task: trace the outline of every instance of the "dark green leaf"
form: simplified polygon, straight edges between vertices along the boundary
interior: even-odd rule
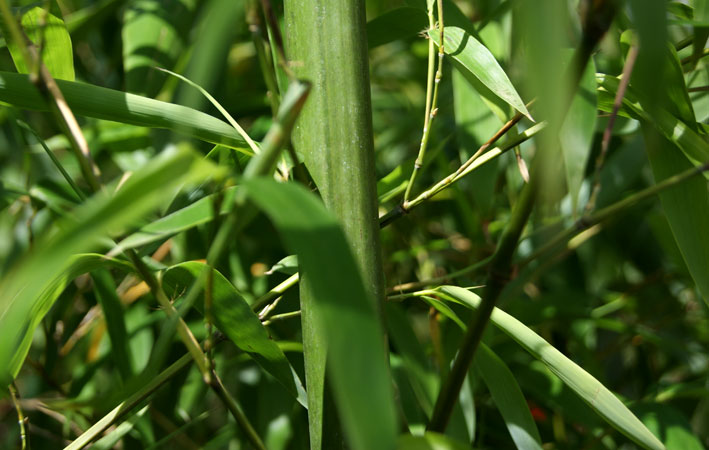
[[[339,413],[352,447],[358,449],[393,448],[396,428],[393,397],[383,344],[383,333],[373,307],[374,301],[369,299],[350,249],[337,222],[316,198],[299,185],[277,183],[272,180],[257,178],[244,183],[249,196],[274,222],[290,250],[297,253],[301,272],[307,274],[315,300],[313,307],[316,319],[323,327],[328,348],[328,371],[331,375]]]
[[[215,324],[238,348],[250,354],[253,359],[287,388],[292,395],[303,405],[307,405],[307,400],[301,383],[282,351],[270,337],[268,332],[250,306],[236,289],[221,273],[212,269],[212,312]],[[201,276],[207,267],[204,263],[192,261],[172,266],[164,273],[163,280],[166,285],[170,287],[166,294],[176,297],[185,291]]]

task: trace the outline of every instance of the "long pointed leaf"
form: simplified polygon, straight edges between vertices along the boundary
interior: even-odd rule
[[[249,153],[248,146],[235,129],[224,122],[203,112],[186,107],[84,83],[57,80],[58,85],[66,99],[69,106],[75,114],[152,128],[165,128],[212,143],[220,144]],[[35,110],[46,111],[50,108],[26,75],[0,71],[0,100],[20,108]]]
[[[444,32],[445,40],[444,51],[490,90],[517,110],[532,119],[524,103],[504,71],[489,50],[474,37],[461,28],[455,27],[446,27]],[[436,44],[440,46],[440,36],[436,30],[431,30],[429,34]]]
[[[491,315],[491,322],[517,342],[532,355],[544,363],[556,375],[582,398],[595,411],[612,426],[643,447],[651,449],[664,449],[664,446],[643,424],[616,396],[591,375],[518,320],[496,307]],[[444,286],[439,288],[439,292],[450,299],[473,309],[477,309],[481,301],[480,297],[463,288],[452,286]]]
[[[315,302],[313,306],[316,319],[324,330],[328,346],[328,372],[331,376],[339,414],[352,447],[356,449],[393,449],[396,427],[391,383],[386,364],[382,329],[373,307],[374,301],[366,300],[368,295],[342,230],[335,219],[314,196],[298,185],[277,183],[272,180],[256,178],[245,182],[244,187],[252,201],[272,219],[289,248],[297,254],[301,271],[308,275]]]

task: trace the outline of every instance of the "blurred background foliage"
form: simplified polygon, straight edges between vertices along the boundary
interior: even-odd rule
[[[671,449],[699,449],[709,445],[709,315],[657,198],[641,203],[590,229],[566,246],[528,260],[549,239],[576,221],[589,199],[612,94],[601,92],[577,173],[568,178],[561,174],[545,204],[538,208],[519,247],[514,277],[497,305],[533,329],[629,403],[632,410]],[[76,80],[198,108],[218,118],[222,115],[190,87],[153,68],[157,65],[186,75],[213,95],[258,142],[272,124],[272,106],[252,33],[254,24],[263,24],[258,1],[146,0],[63,0],[51,3],[51,12],[65,21],[71,36]],[[66,287],[35,333],[31,351],[17,379],[33,448],[59,448],[79,435],[123,398],[120,379],[104,322],[96,318],[99,293],[86,275]],[[441,276],[469,266],[491,255],[523,184],[515,155],[509,151],[385,228],[381,233],[387,286]],[[413,0],[367,0],[373,121],[381,215],[400,203],[420,142],[425,104],[428,42],[421,34],[428,24]],[[29,123],[46,142],[69,173],[80,179],[78,165],[50,115],[0,106],[0,272],[5,274],[77,200],[32,134],[17,125],[17,119]],[[130,421],[119,442],[93,448],[246,448],[224,407],[191,368],[168,381]],[[454,354],[462,333],[454,322],[426,303],[407,302],[388,305],[392,372],[409,425],[421,431],[440,381],[439,374]],[[633,448],[633,444],[605,423],[543,366],[505,335],[490,327],[484,340],[510,368],[522,390],[546,448]],[[454,171],[514,113],[507,103],[493,107],[447,62],[427,159],[418,186],[428,186]],[[274,379],[228,342],[215,353],[216,366],[269,449],[307,449],[307,414]],[[525,69],[523,0],[455,0],[467,26],[489,49],[527,102],[536,96],[536,81]],[[169,146],[189,146],[206,155],[215,146],[168,132],[83,117],[79,120],[105,181],[141,167]],[[708,75],[704,45],[709,27],[703,2],[653,1],[639,6],[663,12],[658,38],[677,47],[700,135],[705,138],[705,121],[709,118]],[[287,254],[268,218],[258,215],[231,245],[216,268],[251,302],[295,272],[287,263],[273,269]],[[602,208],[655,183],[639,121],[622,112],[613,129],[596,205]],[[455,411],[448,435],[479,448],[513,447],[505,422],[478,371],[473,369],[462,394],[471,404]],[[122,301],[133,370],[140,371],[147,365],[164,317],[150,294],[116,272],[110,279]],[[216,227],[207,221],[169,239],[140,247],[140,255],[154,255],[158,267],[204,258]],[[629,48],[624,34],[640,13],[627,1],[593,58],[595,72],[618,76]],[[298,372],[302,369],[299,321],[273,321],[268,328]],[[9,399],[0,400],[0,448],[18,448],[17,415]],[[579,32],[575,1],[568,1],[568,15],[556,18],[559,50],[575,47]],[[165,202],[151,220],[179,209],[214,191],[208,182]],[[239,172],[244,159],[222,149],[209,157]],[[297,290],[287,291],[277,312],[298,311]],[[478,286],[485,280],[480,270],[454,279],[458,286]],[[198,339],[206,337],[200,314],[191,313],[185,318]],[[552,77],[563,69],[550,53],[539,76]],[[6,44],[0,51],[0,71],[16,71]],[[172,360],[185,353],[179,341],[169,349]],[[529,162],[534,142],[522,144],[521,155]],[[452,305],[454,313],[465,319],[470,311]],[[21,0],[12,6],[27,9],[37,4]],[[271,1],[277,15],[282,18],[282,3]],[[576,160],[557,161],[560,171]],[[667,89],[659,77],[652,89]],[[532,125],[524,118],[519,131]]]

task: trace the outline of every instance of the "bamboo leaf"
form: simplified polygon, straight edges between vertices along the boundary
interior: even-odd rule
[[[612,426],[643,447],[651,449],[665,449],[663,445],[618,398],[597,380],[521,322],[496,307],[491,315],[491,322],[517,342],[533,356],[541,361],[557,376],[576,393],[598,414]],[[473,309],[477,309],[481,301],[480,297],[462,288],[453,286],[442,286],[437,291],[450,299]]]
[[[521,390],[513,374],[507,366],[488,346],[481,342],[480,349],[474,361],[475,366],[479,371],[492,396],[495,403],[503,417],[514,443],[518,449],[541,449],[541,439],[535,423]]]
[[[704,138],[695,133],[697,126],[693,109],[687,90],[680,62],[674,49],[662,38],[666,34],[664,13],[654,8],[646,8],[642,2],[634,0],[630,3],[637,25],[640,42],[637,64],[631,83],[635,85],[635,92],[648,116],[649,120],[664,136],[659,135],[647,122],[643,125],[646,149],[657,183],[695,164],[709,162],[709,147]],[[679,248],[690,272],[705,302],[709,303],[709,274],[706,269],[709,265],[709,237],[704,231],[709,225],[709,193],[704,179],[695,178],[660,193],[661,203]],[[656,83],[658,75],[665,85],[664,89],[656,89]],[[678,146],[685,154],[678,151]]]
[[[445,53],[449,55],[467,71],[495,94],[509,104],[515,109],[525,115],[532,120],[527,108],[504,71],[489,50],[474,37],[461,28],[455,27],[445,27]],[[430,30],[429,35],[440,47],[440,36],[437,30]]]
[[[213,270],[212,275],[212,311],[215,325],[240,349],[246,352],[262,367],[279,381],[303,406],[308,406],[304,388],[285,356],[246,301],[236,289],[220,272]],[[189,288],[207,267],[205,263],[190,261],[173,266],[166,270],[163,276],[163,281],[170,289],[167,293],[176,297]]]
[[[705,178],[695,177],[669,189],[663,190],[659,195],[662,206],[677,244],[704,301],[709,305],[709,274],[706,269],[709,265],[709,235],[705,232],[709,227],[709,195]],[[692,167],[692,163],[680,152],[676,145],[661,136],[649,125],[643,125],[647,154],[657,183],[684,170]]]
[[[70,107],[75,114],[145,127],[169,129],[204,141],[224,145],[251,154],[246,143],[233,128],[223,121],[197,110],[186,107],[84,83],[56,80]],[[18,108],[47,111],[49,107],[26,75],[4,72],[0,72],[0,100]]]
[[[313,311],[316,321],[324,331],[322,338],[328,345],[327,358],[328,372],[331,376],[337,407],[349,441],[354,449],[394,448],[396,425],[390,379],[386,364],[381,327],[373,306],[374,300],[366,300],[368,295],[343,232],[337,222],[318,200],[300,185],[280,184],[268,179],[256,178],[245,182],[243,186],[251,200],[269,216],[281,234],[288,248],[298,255],[300,270],[308,279],[314,296]],[[309,395],[309,401],[319,401],[313,398]]]
[[[298,260],[296,255],[288,255],[279,261],[268,270],[265,274],[270,275],[276,272],[280,272],[288,275],[292,275],[298,272]]]
[[[164,202],[163,194],[166,189],[173,189],[188,181],[203,180],[214,174],[214,167],[184,149],[164,153],[142,169],[136,172],[115,192],[107,188],[90,199],[57,225],[54,233],[48,233],[37,244],[34,251],[28,255],[0,280],[0,380],[4,386],[15,377],[28,350],[35,327],[44,316],[59,293],[63,284],[75,277],[78,261],[75,255],[98,247],[100,240],[110,234],[118,232]]]
[[[116,292],[116,287],[110,273],[104,269],[99,270],[94,270],[91,275],[94,282],[94,290],[99,303],[103,311],[111,343],[111,355],[115,360],[115,364],[124,381],[129,379],[133,374],[132,359],[122,303]]]
[[[117,254],[126,249],[134,248],[170,237],[181,232],[214,220],[214,205],[217,195],[223,195],[220,214],[227,213],[234,201],[236,194],[236,187],[227,188],[222,194],[214,194],[207,196],[142,227],[119,242],[115,248],[111,250],[110,254]]]
[[[41,58],[50,73],[54,78],[73,81],[75,77],[73,60],[72,41],[63,20],[40,7],[33,7],[21,16],[21,25],[26,35],[32,43],[42,49]],[[28,73],[28,67],[17,44],[11,41],[7,43],[15,66],[20,73]],[[6,28],[3,24],[3,32],[7,37]]]

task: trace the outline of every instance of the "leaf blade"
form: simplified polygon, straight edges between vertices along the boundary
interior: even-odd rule
[[[644,447],[654,449],[664,449],[664,446],[623,403],[597,380],[538,335],[522,323],[502,310],[495,308],[491,316],[491,322],[516,341],[531,354],[542,362],[558,377],[588,403],[590,407],[610,424],[631,439]],[[453,286],[442,286],[437,290],[450,298],[473,309],[477,309],[481,301],[478,296],[462,288]]]
[[[533,120],[521,98],[504,71],[489,50],[473,36],[462,29],[457,27],[446,27],[444,35],[445,42],[444,51],[468,71],[485,86],[515,109],[529,118]],[[436,44],[440,46],[440,36],[437,30],[430,30],[429,34]]]

